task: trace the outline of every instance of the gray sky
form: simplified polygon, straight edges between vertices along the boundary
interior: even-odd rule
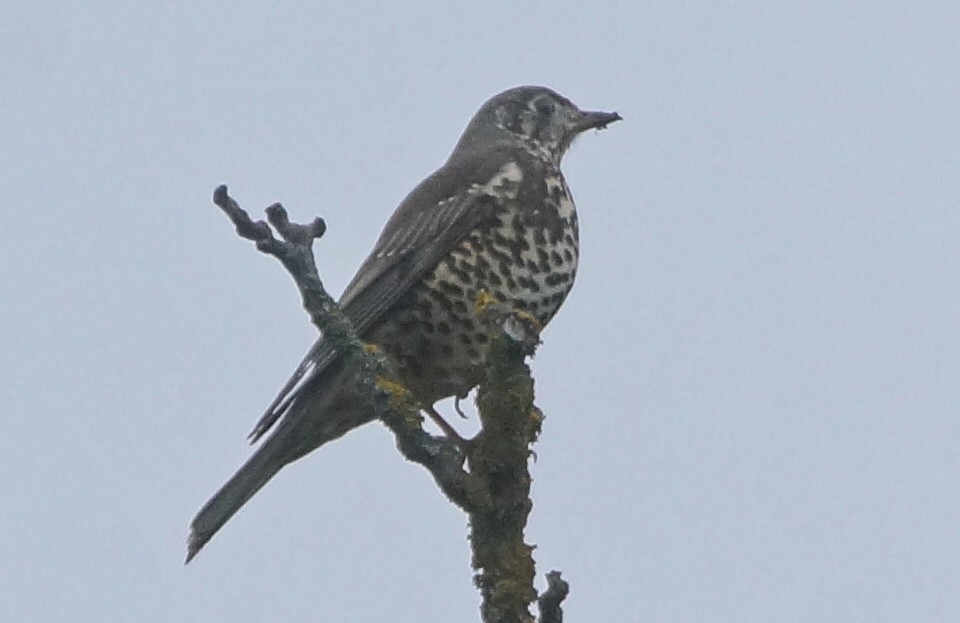
[[[291,281],[278,264],[239,239],[208,198],[221,181],[251,211],[281,200],[300,221],[322,214],[330,228],[316,251],[326,283],[338,295],[404,193],[443,162],[475,108],[495,92],[524,83],[549,85],[585,108],[618,109],[626,121],[578,140],[564,164],[581,212],[582,263],[574,293],[547,333],[534,367],[546,428],[538,449],[529,540],[537,544],[538,573],[561,568],[574,588],[566,607],[569,621],[960,621],[960,209],[960,11],[956,3],[574,2],[473,5],[452,13],[445,3],[308,3],[238,10],[233,3],[12,3],[0,15],[0,181],[5,209],[0,259],[0,496],[0,619],[7,621],[476,621],[464,516],[442,498],[425,471],[400,459],[385,429],[373,423],[283,471],[185,568],[187,522],[249,453],[244,437],[315,337]]]

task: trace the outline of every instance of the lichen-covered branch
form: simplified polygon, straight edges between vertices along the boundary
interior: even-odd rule
[[[532,504],[529,496],[531,481],[528,465],[531,444],[535,441],[540,430],[542,415],[534,405],[533,381],[524,357],[532,345],[508,337],[506,332],[492,339],[485,380],[478,389],[477,402],[482,428],[470,457],[470,471],[488,483],[493,497],[493,507],[488,511],[470,513],[471,535],[475,580],[483,599],[481,613],[484,623],[533,623],[528,606],[537,596],[533,586],[535,567],[532,555],[533,547],[524,542],[524,531]]]
[[[405,458],[426,467],[446,496],[469,515],[475,580],[483,599],[481,610],[483,623],[533,623],[529,605],[535,600],[533,547],[524,542],[524,530],[532,505],[529,495],[531,479],[528,467],[530,447],[539,434],[543,415],[534,405],[533,380],[525,360],[537,347],[539,327],[533,317],[508,310],[489,297],[478,301],[478,312],[492,328],[486,376],[478,389],[477,402],[482,432],[462,447],[448,437],[432,435],[423,430],[420,410],[403,386],[394,382],[387,359],[376,346],[363,343],[332,297],[325,290],[315,264],[311,243],[323,235],[326,228],[322,218],[305,225],[290,222],[284,208],[278,203],[266,209],[268,223],[253,220],[228,193],[226,186],[219,186],[214,193],[214,203],[228,215],[240,236],[255,242],[258,249],[279,259],[294,279],[311,320],[341,355],[352,359],[357,371],[356,384],[358,395],[368,397],[371,410],[395,435],[397,447]],[[557,571],[548,575],[549,588],[539,600],[542,623],[560,623],[563,616],[559,606],[569,590]]]

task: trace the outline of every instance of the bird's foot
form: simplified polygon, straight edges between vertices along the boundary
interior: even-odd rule
[[[463,419],[468,419],[468,417],[463,411],[460,406],[460,401],[461,403],[462,398],[461,396],[454,396],[454,406],[455,410],[459,416]],[[462,397],[464,398],[467,396]]]

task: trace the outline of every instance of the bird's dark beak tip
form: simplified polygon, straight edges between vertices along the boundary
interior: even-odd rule
[[[609,124],[624,119],[616,112],[591,111],[589,112],[584,112],[580,125],[580,131],[591,129],[606,129]]]
[[[611,123],[622,120],[624,119],[615,111],[611,113],[606,113],[609,115],[609,119],[597,127],[599,129],[605,129]]]

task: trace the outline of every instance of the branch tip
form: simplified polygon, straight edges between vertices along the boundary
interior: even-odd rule
[[[563,613],[561,604],[569,594],[569,583],[562,579],[560,571],[554,570],[546,574],[548,586],[546,591],[539,596],[538,601],[538,607],[540,611],[540,618],[539,623],[562,623],[563,619]]]
[[[327,227],[324,219],[320,217],[316,217],[310,225],[311,231],[311,235],[313,239],[319,239],[325,234]]]
[[[282,234],[284,228],[290,227],[290,223],[288,215],[284,207],[279,203],[274,203],[265,209],[268,221],[272,225]]]
[[[217,205],[222,207],[222,204],[229,198],[228,193],[228,188],[226,184],[220,184],[214,191],[213,198],[213,202]]]

